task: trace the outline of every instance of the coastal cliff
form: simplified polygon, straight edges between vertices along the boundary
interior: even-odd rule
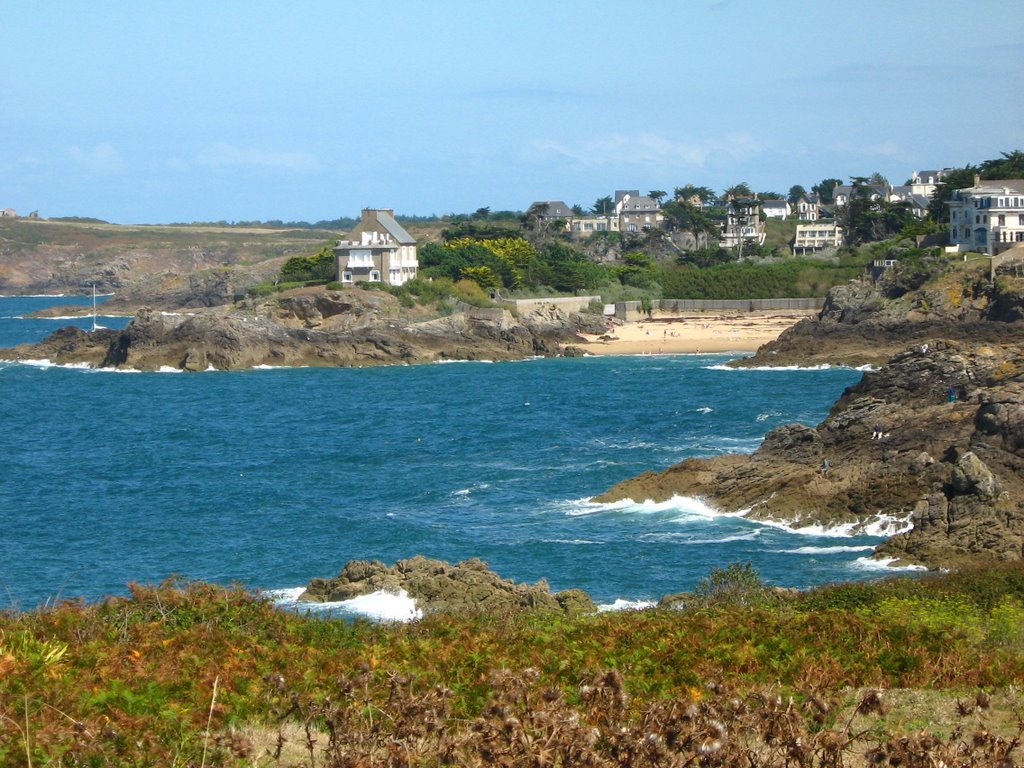
[[[479,309],[467,306],[447,316],[433,317],[405,313],[397,298],[382,292],[351,289],[332,291],[318,289],[297,289],[265,300],[247,300],[236,305],[187,313],[166,313],[143,307],[123,331],[103,330],[90,333],[76,328],[63,328],[39,343],[0,351],[4,359],[48,359],[58,364],[87,363],[95,366],[153,370],[165,367],[191,371],[244,369],[262,365],[285,366],[349,366],[433,362],[441,360],[505,360],[560,354],[560,345],[575,341],[577,332],[603,329],[601,316],[580,314],[567,315],[549,306],[521,318],[501,308]]]
[[[845,391],[823,422],[815,427],[793,424],[770,431],[754,454],[689,459],[660,473],[648,472],[622,482],[593,499],[601,503],[627,499],[663,501],[677,495],[701,497],[722,510],[798,527],[819,526],[893,535],[875,555],[934,568],[974,560],[1024,558],[1024,362],[1020,351],[1024,335],[1024,302],[1018,280],[988,281],[979,269],[928,275],[897,270],[876,283],[856,282],[833,289],[819,317],[802,321],[737,366],[838,364],[882,366],[865,373],[861,382]]]
[[[1024,288],[1019,280],[1000,278],[993,282],[989,278],[987,260],[967,264],[928,259],[923,263],[901,265],[887,271],[877,280],[864,279],[833,288],[828,295],[822,310],[817,317],[804,319],[782,333],[776,340],[762,346],[755,355],[732,363],[736,367],[833,364],[854,366],[879,365],[912,344],[924,344],[930,339],[956,340],[976,344],[1023,343],[1024,334]]]

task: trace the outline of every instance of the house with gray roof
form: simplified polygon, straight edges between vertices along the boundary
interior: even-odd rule
[[[766,218],[771,218],[784,220],[790,216],[792,211],[791,207],[788,201],[783,199],[767,199],[762,201],[761,208]]]
[[[659,226],[663,219],[658,203],[653,198],[631,191],[616,191],[617,200],[615,210],[619,220],[619,230],[625,232],[637,232],[645,230],[650,230]]]
[[[417,242],[395,219],[393,209],[362,209],[360,221],[345,240],[339,240],[334,247],[338,280],[344,284],[351,285],[362,282],[382,282],[392,285],[401,285],[416,277],[418,266]]]
[[[549,200],[547,201],[536,201],[532,203],[528,210],[535,213],[538,219],[545,220],[564,219],[569,220],[576,216],[572,209],[562,201],[556,200]]]
[[[873,201],[881,200],[888,201],[890,187],[886,184],[868,184],[860,187],[860,194],[863,194]],[[833,202],[835,207],[838,208],[847,204],[854,193],[855,187],[851,185],[837,185],[833,191]]]
[[[999,253],[1018,243],[1024,242],[1024,179],[981,180],[976,174],[973,187],[956,190],[948,202],[949,212],[950,245],[961,251],[977,251],[991,256]]]

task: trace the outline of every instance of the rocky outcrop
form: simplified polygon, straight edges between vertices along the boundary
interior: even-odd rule
[[[934,340],[925,351],[916,346],[893,357],[880,370],[867,372],[860,383],[847,389],[819,426],[786,425],[770,432],[754,454],[687,460],[660,473],[646,473],[614,487],[594,500],[608,502],[627,499],[664,501],[675,495],[700,496],[724,511],[744,511],[751,517],[785,522],[796,527],[848,525],[853,531],[886,521],[912,529],[894,537],[878,549],[878,555],[935,567],[980,558],[1020,559],[1024,554],[1024,363],[1016,344],[979,346]]]
[[[501,308],[478,309],[470,307],[445,317],[429,319],[403,315],[397,298],[378,291],[303,289],[260,301],[246,300],[235,306],[184,313],[166,313],[143,307],[123,331],[104,331],[94,335],[65,329],[38,344],[0,351],[0,356],[9,359],[48,358],[58,363],[88,362],[95,365],[146,370],[169,367],[191,371],[244,369],[260,365],[293,366],[354,366],[430,362],[448,359],[505,360],[560,353],[560,345],[576,340],[579,330],[590,330],[602,319],[583,315],[568,316],[552,309],[520,318]]]
[[[737,366],[766,366],[836,364],[853,366],[878,365],[911,344],[925,345],[935,338],[976,344],[1024,343],[1024,323],[1017,322],[1024,314],[1024,299],[1019,288],[1008,281],[989,282],[986,266],[938,275],[907,265],[887,271],[879,281],[856,280],[831,290],[818,317],[804,319],[758,350],[757,355],[732,363]]]
[[[425,613],[450,612],[467,612],[504,613],[523,609],[555,611],[572,614],[594,612],[596,607],[588,595],[580,589],[553,593],[544,579],[532,586],[500,578],[484,561],[475,558],[453,565],[443,561],[417,556],[400,561],[389,567],[378,561],[352,560],[332,579],[313,579],[299,599],[314,602],[336,602],[380,591],[397,592],[402,589],[417,602],[417,607]]]

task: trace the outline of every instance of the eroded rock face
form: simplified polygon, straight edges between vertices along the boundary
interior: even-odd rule
[[[998,282],[991,284],[985,271],[941,275],[942,265],[935,265],[936,273],[931,274],[908,267],[888,270],[878,282],[855,280],[831,290],[818,317],[805,319],[783,332],[778,339],[761,347],[754,356],[733,364],[739,366],[839,364],[855,366],[880,364],[909,345],[923,346],[937,339],[977,344],[1024,343],[1024,323],[1017,322],[1024,314],[1024,294],[1019,288]]]
[[[4,356],[15,359],[47,357],[58,363],[88,362],[92,364],[148,370],[170,367],[191,371],[244,369],[260,365],[297,366],[356,366],[429,362],[446,359],[506,360],[559,354],[562,344],[574,341],[578,332],[601,320],[584,315],[567,316],[553,309],[519,318],[500,308],[467,310],[424,322],[402,317],[398,301],[388,293],[361,290],[319,291],[303,290],[257,302],[248,299],[237,306],[173,314],[142,307],[125,330],[90,334],[63,330],[41,343],[3,351]]]
[[[847,390],[817,428],[789,424],[769,432],[760,448],[752,454],[687,460],[661,473],[648,472],[617,485],[594,500],[604,502],[625,499],[664,501],[675,495],[699,496],[727,512],[747,510],[750,517],[783,521],[795,526],[852,524],[863,527],[883,518],[914,526],[881,546],[878,554],[936,567],[977,558],[1021,559],[1024,542],[1024,378],[1018,345],[975,346],[934,341],[925,352],[916,346],[895,356],[879,370],[866,372],[861,382]]]
[[[349,562],[334,579],[312,579],[299,600],[318,602],[342,601],[380,591],[396,592],[403,589],[424,613],[459,611],[498,613],[526,609],[555,611],[571,614],[593,612],[597,608],[586,593],[577,589],[553,593],[544,579],[532,586],[500,578],[484,561],[474,558],[452,565],[446,562],[417,556],[396,563],[389,567],[378,561],[353,560]]]

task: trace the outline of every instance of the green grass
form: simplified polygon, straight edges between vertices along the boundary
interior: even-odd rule
[[[465,723],[490,716],[488,707],[511,697],[521,722],[538,716],[557,701],[560,713],[628,729],[673,701],[729,707],[706,687],[742,698],[770,689],[804,702],[811,696],[839,698],[866,688],[930,690],[949,702],[978,690],[1007,691],[1024,680],[1024,565],[1010,564],[957,574],[834,586],[792,596],[776,595],[752,573],[717,572],[687,610],[604,614],[582,617],[529,613],[495,616],[431,616],[415,624],[395,626],[333,620],[282,612],[250,592],[197,583],[169,583],[154,587],[133,586],[131,596],[92,605],[65,603],[29,612],[0,615],[0,765],[41,765],[199,765],[211,717],[217,765],[248,765],[232,734],[278,722],[319,722],[321,730],[331,718],[358,718],[345,727],[364,728],[361,712],[377,711],[387,733],[405,718],[421,725],[439,712]]]

